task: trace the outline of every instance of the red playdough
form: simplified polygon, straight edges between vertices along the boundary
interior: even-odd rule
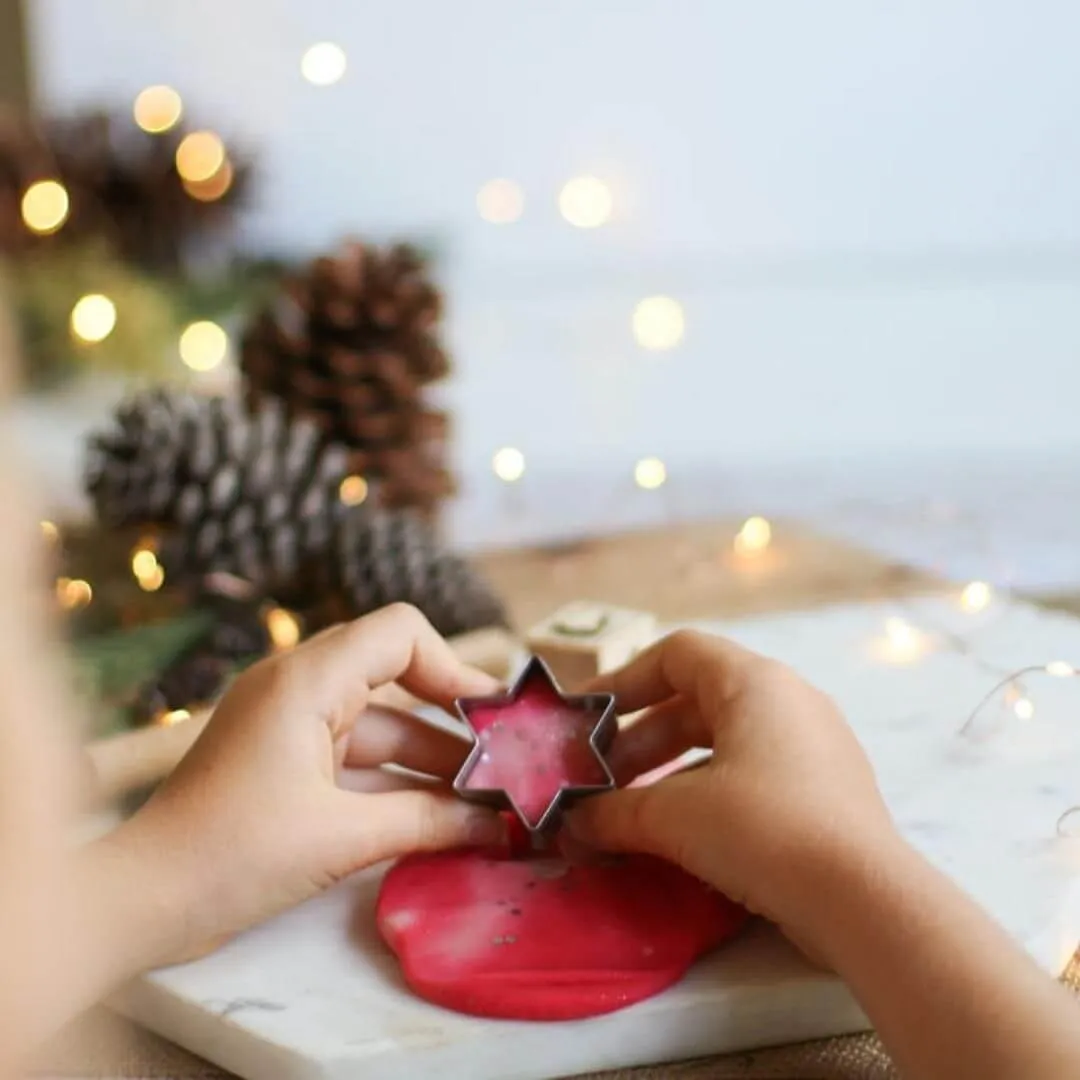
[[[571,865],[558,858],[502,858],[474,850],[405,857],[386,875],[376,907],[379,932],[397,956],[409,987],[424,999],[457,1011],[487,1017],[530,1020],[569,1020],[611,1012],[652,996],[679,980],[696,958],[734,934],[747,918],[744,910],[672,864],[644,855],[621,856],[599,864]]]

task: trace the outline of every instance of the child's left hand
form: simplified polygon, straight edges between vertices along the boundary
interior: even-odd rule
[[[417,697],[448,709],[455,697],[492,693],[499,685],[490,676],[462,664],[417,609],[396,604],[350,624],[326,631],[293,651],[261,661],[238,679],[217,709],[209,725],[172,777],[131,820],[106,839],[99,854],[123,879],[125,866],[141,885],[143,910],[157,911],[152,963],[176,960],[308,898],[359,869],[409,851],[504,844],[503,824],[495,813],[454,798],[448,783],[468,753],[468,743],[402,711],[368,707],[372,690],[394,680]],[[428,777],[411,780],[378,769],[390,762]],[[342,767],[360,771],[347,773],[349,788],[342,787]]]

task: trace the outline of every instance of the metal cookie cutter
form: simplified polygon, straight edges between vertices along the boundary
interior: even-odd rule
[[[615,789],[616,783],[604,755],[618,731],[614,695],[609,693],[569,695],[562,691],[548,667],[538,656],[532,656],[512,686],[505,693],[489,696],[457,699],[454,704],[460,717],[474,737],[474,746],[453,781],[453,789],[463,799],[495,808],[512,811],[525,827],[535,844],[539,845],[557,823],[562,811],[578,799]],[[510,708],[522,699],[529,687],[541,681],[570,710],[595,716],[595,722],[588,737],[588,744],[604,778],[600,783],[553,785],[551,799],[538,819],[531,821],[506,788],[478,788],[469,786],[470,779],[487,751],[482,741],[482,731],[475,727],[470,714],[481,709]]]

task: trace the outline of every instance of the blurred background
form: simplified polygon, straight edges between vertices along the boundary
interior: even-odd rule
[[[443,515],[462,545],[491,545],[720,513],[798,516],[948,575],[1041,589],[1080,582],[1080,431],[1075,418],[1080,391],[1080,67],[1074,62],[1080,10],[1068,0],[951,0],[897,4],[631,0],[265,1],[7,0],[2,47],[7,96],[31,107],[47,152],[8,136],[9,218],[29,183],[68,167],[71,208],[58,226],[47,192],[29,229],[40,243],[6,240],[15,282],[47,254],[31,306],[60,310],[63,339],[73,301],[102,293],[115,303],[114,358],[79,341],[60,375],[32,382],[15,418],[56,499],[78,505],[81,440],[115,395],[118,375],[220,387],[236,378],[245,339],[278,273],[303,272],[346,242],[414,244],[443,300],[439,336],[450,371],[422,392],[450,422],[446,465],[461,492]],[[127,220],[115,235],[76,205],[80,184]],[[116,164],[141,127],[166,150],[144,150],[152,164]],[[61,256],[78,295],[48,296]],[[110,117],[109,135],[69,123],[100,110]],[[125,322],[157,328],[118,346]],[[180,333],[199,323],[184,362]],[[188,148],[187,178],[179,140],[209,134]]]

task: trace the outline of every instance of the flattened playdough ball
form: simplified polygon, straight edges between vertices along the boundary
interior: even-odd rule
[[[406,982],[417,995],[449,1009],[485,1017],[549,1021],[581,1018],[611,1012],[656,994],[680,979],[696,958],[736,933],[747,917],[744,910],[672,864],[644,855],[623,856],[599,864],[571,865],[560,859],[499,859],[473,850],[407,857],[394,866],[383,881],[376,912],[380,934],[398,957]]]

